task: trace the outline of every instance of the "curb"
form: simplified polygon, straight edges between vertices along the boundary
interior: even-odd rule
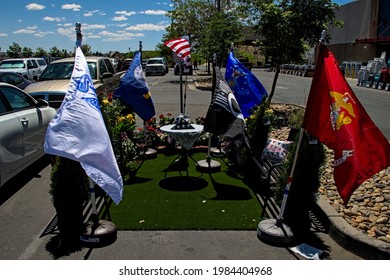
[[[323,195],[320,195],[317,201],[317,204],[324,213],[330,222],[329,227],[329,236],[333,238],[338,244],[347,250],[367,260],[390,260],[390,244],[387,243],[366,235],[354,228],[348,223],[345,220],[329,203]]]

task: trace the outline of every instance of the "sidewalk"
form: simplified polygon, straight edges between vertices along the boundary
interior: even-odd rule
[[[251,231],[118,231],[117,240],[112,244],[106,247],[91,249],[86,248],[66,256],[54,256],[46,249],[51,239],[56,237],[56,234],[43,234],[55,215],[55,211],[50,200],[49,190],[51,165],[44,168],[37,174],[15,194],[0,206],[0,221],[2,228],[0,235],[0,260],[50,260],[54,259],[73,260],[213,260],[293,260],[305,258],[292,252],[287,248],[268,245],[258,239],[255,230]],[[326,259],[339,260],[357,260],[361,258],[340,246],[325,232],[313,232],[312,242],[322,247],[316,247],[327,252]]]

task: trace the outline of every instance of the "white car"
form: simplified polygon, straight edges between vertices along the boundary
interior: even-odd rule
[[[39,66],[37,62],[34,58],[15,58],[13,59],[6,59],[0,62],[0,72],[13,72],[17,73],[30,80],[37,80],[40,74],[40,70]]]
[[[156,58],[152,58],[148,59],[148,60],[145,67],[145,75],[147,76],[155,74],[160,75],[164,75],[168,73],[168,65],[165,58],[163,57],[154,57]]]
[[[41,75],[43,71],[44,71],[47,66],[47,63],[45,59],[43,58],[35,58],[35,62],[36,61],[39,68],[39,75]]]
[[[12,85],[5,83],[0,83],[0,186],[3,186],[6,182],[36,161],[45,155],[43,147],[47,127],[57,111],[53,108],[49,107],[47,102],[43,100],[36,100],[22,90]]]

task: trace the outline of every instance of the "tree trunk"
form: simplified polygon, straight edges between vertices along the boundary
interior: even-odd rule
[[[276,65],[276,70],[272,86],[271,91],[268,97],[267,101],[268,105],[270,105],[275,91],[277,81],[280,71],[280,66],[278,65]]]

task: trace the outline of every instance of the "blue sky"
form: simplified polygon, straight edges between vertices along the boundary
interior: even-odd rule
[[[83,43],[90,45],[93,52],[98,51],[104,53],[111,51],[127,52],[129,48],[133,51],[139,49],[139,41],[142,41],[143,50],[154,50],[156,45],[161,42],[162,36],[165,32],[165,28],[169,23],[169,18],[163,14],[171,9],[171,0],[75,0],[39,0],[35,1],[13,0],[10,1],[2,1],[2,14],[0,18],[0,47],[3,52],[7,51],[10,45],[17,43],[22,47],[30,47],[34,52],[39,46],[47,51],[54,46],[62,50],[62,48],[72,52],[75,44],[75,32],[74,27],[76,22],[81,22],[83,35]],[[339,4],[349,3],[353,0],[333,0]]]
[[[1,51],[5,52],[14,41],[22,47],[30,47],[34,52],[39,46],[48,51],[53,46],[73,52],[76,37],[75,32],[75,23],[80,21],[83,34],[83,43],[90,45],[93,52],[98,51],[103,53],[114,50],[126,53],[130,47],[132,51],[139,49],[139,41],[142,41],[143,50],[154,50],[156,45],[161,42],[161,37],[165,32],[165,28],[169,23],[169,18],[164,15],[171,7],[171,0],[98,0],[94,1],[88,0],[39,0],[35,1],[13,0],[2,2],[2,14],[0,18],[0,43]]]

